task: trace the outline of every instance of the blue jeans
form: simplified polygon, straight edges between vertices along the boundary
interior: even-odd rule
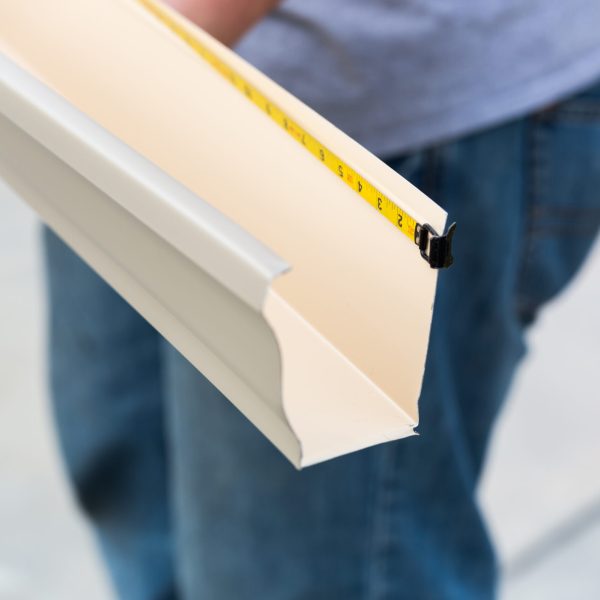
[[[127,600],[153,600],[175,598],[222,600],[283,600],[484,599],[494,597],[497,574],[493,549],[475,498],[490,432],[524,350],[524,333],[542,305],[567,284],[585,258],[600,225],[600,89],[600,85],[550,108],[478,134],[389,161],[391,166],[444,206],[457,224],[454,267],[441,273],[420,409],[420,436],[381,445],[297,472],[233,406],[51,232],[45,231],[49,282],[51,381],[57,425],[66,461],[81,507],[91,519],[120,595]]]

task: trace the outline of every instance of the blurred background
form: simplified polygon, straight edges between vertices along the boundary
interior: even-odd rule
[[[595,600],[600,596],[600,247],[597,243],[593,255],[568,291],[545,309],[529,336],[529,356],[519,370],[510,398],[497,425],[480,495],[504,570],[501,600]],[[113,596],[90,533],[75,506],[65,480],[52,428],[45,381],[43,284],[37,220],[31,211],[0,183],[0,600],[111,600]]]

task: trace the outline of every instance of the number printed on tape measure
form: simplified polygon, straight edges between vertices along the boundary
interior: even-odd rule
[[[303,128],[236,71],[214,53],[174,19],[169,14],[156,0],[137,0],[143,5],[163,23],[251,101],[292,137],[305,147],[308,151],[350,187],[397,228],[414,242],[415,236],[416,220],[398,206],[394,202],[358,173],[348,164]]]

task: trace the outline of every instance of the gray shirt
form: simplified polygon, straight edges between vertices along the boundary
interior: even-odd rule
[[[236,51],[373,152],[386,156],[418,148],[515,117],[571,94],[600,76],[600,0],[288,0],[243,38]]]

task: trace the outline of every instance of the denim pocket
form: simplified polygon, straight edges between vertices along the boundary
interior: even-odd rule
[[[571,279],[583,262],[600,227],[600,84],[576,96],[532,115],[527,121],[528,139],[527,145],[528,163],[526,168],[527,194],[529,203],[517,293],[519,316],[524,324],[531,323],[542,304],[560,292]]]

